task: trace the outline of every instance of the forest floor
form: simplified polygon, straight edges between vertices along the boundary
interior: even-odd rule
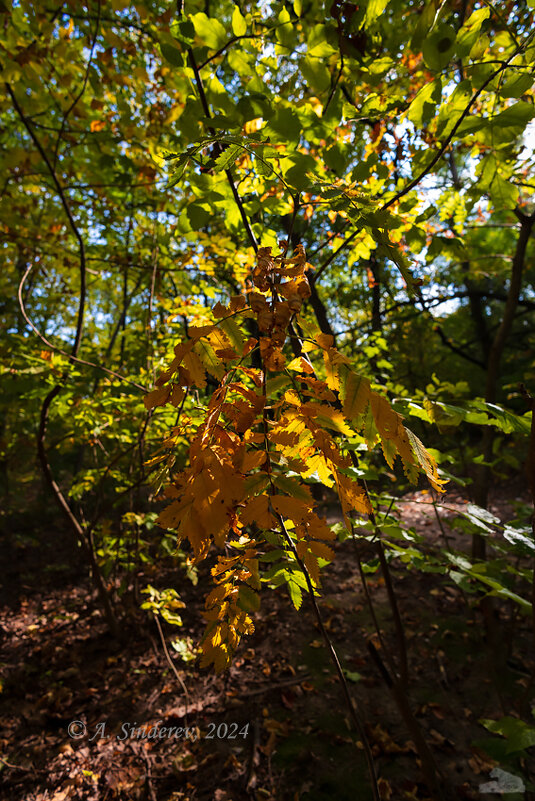
[[[93,601],[89,581],[82,572],[73,573],[70,547],[57,530],[45,541],[44,536],[11,538],[11,551],[1,554],[5,568],[0,623],[2,640],[0,714],[0,797],[14,801],[43,801],[135,799],[142,801],[365,801],[372,799],[360,737],[351,727],[347,708],[308,599],[298,613],[285,592],[264,590],[254,635],[243,639],[230,670],[220,676],[198,668],[193,660],[185,663],[169,643],[175,637],[197,641],[203,628],[201,615],[205,582],[202,570],[197,587],[174,569],[144,574],[142,584],[177,588],[186,604],[182,629],[162,625],[177,676],[170,668],[155,621],[132,604],[121,643],[111,637]],[[391,563],[393,580],[407,640],[410,705],[453,796],[462,799],[533,798],[534,767],[524,751],[506,756],[502,738],[490,734],[479,721],[510,716],[530,718],[534,664],[529,617],[517,613],[509,602],[493,604],[495,637],[487,637],[478,593],[468,595],[446,575],[406,568],[398,558]],[[322,613],[326,628],[338,652],[350,691],[365,721],[383,799],[395,801],[429,800],[416,748],[376,663],[370,658],[369,641],[385,656],[374,630],[360,580],[355,543],[349,539],[335,544],[336,560],[323,571]],[[449,546],[470,552],[470,535],[451,530],[447,523],[467,502],[455,489],[441,501],[439,524],[429,491],[406,494],[399,505],[403,520],[425,538],[421,547],[432,553]],[[368,584],[387,647],[395,654],[399,652],[383,577],[369,573]],[[496,767],[522,778],[527,792],[503,795],[481,792]],[[491,508],[503,521],[513,518],[516,492],[510,485],[495,492]]]

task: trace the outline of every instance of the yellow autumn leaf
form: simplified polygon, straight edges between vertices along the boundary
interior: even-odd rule
[[[349,360],[334,347],[323,348],[323,355],[326,371],[326,382],[329,389],[335,391],[340,388],[340,380],[339,373],[341,365],[346,365],[351,364]]]
[[[258,450],[254,451],[249,451],[244,454],[244,456],[241,468],[241,472],[245,474],[261,466],[267,458],[264,450]]]
[[[315,342],[323,349],[327,349],[332,348],[334,342],[334,338],[331,334],[318,333],[314,338]]]
[[[317,557],[311,550],[307,550],[304,556],[303,560],[306,568],[315,586],[318,587],[320,583],[320,578],[319,567]]]
[[[301,356],[299,356],[292,360],[287,366],[287,370],[292,370],[297,372],[312,373],[314,372],[314,369],[310,362]]]
[[[384,397],[374,392],[370,392],[370,401],[372,412],[377,428],[382,439],[395,439],[403,417],[396,412],[392,408],[388,400]]]
[[[256,523],[259,528],[266,530],[273,529],[276,525],[276,520],[269,510],[269,497],[266,495],[258,495],[247,501],[244,507],[241,511],[240,516],[241,522],[245,525]]]
[[[447,480],[441,479],[438,474],[438,468],[436,462],[418,438],[413,432],[404,427],[416,458],[426,475],[433,488],[439,492],[444,492],[443,485],[447,483]]]
[[[307,478],[317,473],[317,475],[321,484],[330,487],[333,485],[332,470],[329,462],[323,453],[317,453],[307,459],[302,471],[300,471],[303,478]]]
[[[356,512],[366,515],[370,514],[372,510],[370,503],[362,487],[355,481],[347,476],[336,471],[335,477],[345,523],[348,528],[350,528],[349,512]]]
[[[165,405],[171,393],[171,386],[162,386],[155,389],[144,396],[143,400],[145,407],[149,410],[156,407]]]
[[[370,383],[369,379],[359,375],[348,369],[340,373],[342,381],[341,395],[343,406],[343,413],[347,420],[353,420],[365,411],[367,405],[370,398]]]
[[[330,562],[334,560],[335,556],[333,549],[328,546],[324,543],[315,541],[309,541],[309,549],[317,556]]]
[[[172,387],[170,395],[170,401],[173,406],[178,407],[182,401],[184,397],[185,393],[183,389],[179,385],[175,384]]]
[[[305,521],[309,514],[311,509],[311,505],[293,497],[280,495],[273,495],[270,500],[272,506],[278,514],[287,519],[290,519],[297,523],[301,523]]]
[[[199,357],[194,351],[188,351],[183,358],[183,366],[187,372],[188,384],[203,388],[206,386],[206,377],[205,370]]]

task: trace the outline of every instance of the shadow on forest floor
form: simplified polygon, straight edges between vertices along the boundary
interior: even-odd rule
[[[171,650],[189,697],[168,667],[156,626],[132,604],[122,644],[112,640],[94,606],[88,581],[65,566],[73,559],[68,542],[56,547],[56,563],[50,561],[37,536],[19,542],[19,554],[3,553],[9,566],[0,621],[3,643],[0,724],[0,786],[3,797],[16,801],[62,801],[66,799],[137,799],[151,801],[243,801],[276,799],[282,801],[368,801],[371,797],[361,742],[351,729],[343,698],[308,603],[297,613],[284,593],[265,590],[254,635],[243,640],[229,672],[217,676],[184,662]],[[412,707],[444,775],[459,799],[491,799],[478,791],[496,765],[528,781],[530,766],[523,756],[504,756],[500,738],[490,736],[478,720],[516,715],[523,702],[529,709],[530,681],[534,665],[526,655],[531,653],[529,619],[518,616],[510,661],[501,658],[487,645],[476,595],[467,599],[456,585],[439,575],[408,570],[394,561],[393,576],[407,636],[410,668],[409,694]],[[430,799],[423,781],[415,748],[387,688],[367,652],[369,638],[378,646],[362,590],[352,541],[335,544],[337,559],[324,572],[323,619],[343,663],[349,685],[365,719],[384,800]],[[166,628],[166,636],[197,639],[202,631],[203,571],[196,587],[175,572],[145,573],[145,583],[176,587],[186,604],[181,630]],[[427,548],[437,547],[440,530],[422,492],[406,497],[405,517],[426,537]],[[370,576],[370,587],[387,643],[395,650],[394,631],[383,582],[378,573]],[[504,627],[509,626],[511,608],[505,604],[498,609]],[[503,796],[510,799],[531,797],[529,793]],[[449,503],[464,504],[460,497],[451,495]],[[49,542],[62,541],[56,530]]]

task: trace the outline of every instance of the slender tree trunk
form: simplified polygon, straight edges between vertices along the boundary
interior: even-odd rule
[[[511,268],[511,278],[504,311],[501,322],[491,343],[488,352],[487,372],[485,388],[485,402],[490,403],[496,403],[498,395],[500,372],[503,353],[506,343],[511,331],[521,291],[523,271],[527,247],[535,219],[535,214],[528,217],[517,208],[516,213],[520,223],[520,231]],[[484,463],[477,466],[474,488],[474,501],[483,508],[487,508],[491,474],[489,463],[492,457],[493,431],[487,426],[484,431],[481,444]],[[473,543],[473,557],[477,559],[485,559],[485,540],[479,536],[475,536]]]
[[[372,294],[372,330],[375,332],[380,332],[383,328],[383,324],[381,310],[381,290],[380,269],[374,255],[372,254],[368,264],[373,277]]]
[[[310,302],[314,311],[318,324],[322,333],[332,335],[336,345],[336,338],[335,333],[329,321],[326,308],[324,303],[320,297],[314,281],[310,279],[310,285],[311,291]]]

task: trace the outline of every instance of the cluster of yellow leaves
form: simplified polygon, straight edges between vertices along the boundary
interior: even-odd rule
[[[246,541],[246,549],[243,554],[232,557],[218,556],[217,564],[211,570],[216,586],[208,595],[205,602],[206,609],[204,616],[208,624],[201,643],[202,649],[201,666],[208,666],[212,661],[217,672],[229,666],[234,652],[243,634],[251,634],[254,630],[254,624],[248,612],[259,608],[260,600],[256,590],[260,588],[260,581],[257,554],[254,541]]]
[[[283,369],[286,361],[282,351],[286,337],[288,325],[293,315],[298,314],[301,308],[303,300],[309,297],[311,292],[309,283],[304,271],[311,266],[307,264],[305,249],[301,244],[297,246],[294,257],[288,259],[282,256],[272,256],[272,247],[261,247],[258,251],[256,265],[253,272],[253,284],[260,292],[249,292],[249,300],[252,310],[256,317],[259,330],[264,336],[260,340],[260,352],[266,370],[275,371]],[[282,278],[291,279],[281,283]],[[270,297],[262,293],[270,293]]]
[[[190,439],[188,466],[175,477],[164,493],[171,503],[158,515],[157,524],[177,532],[178,541],[189,541],[192,563],[206,559],[213,546],[226,556],[219,555],[211,574],[216,585],[205,601],[207,626],[202,642],[202,665],[214,664],[217,671],[226,668],[241,637],[255,630],[250,613],[258,610],[260,585],[259,556],[274,550],[291,581],[299,565],[305,568],[314,587],[320,587],[320,565],[332,560],[335,552],[325,543],[335,537],[318,512],[305,480],[314,475],[325,485],[336,487],[346,525],[351,526],[351,514],[371,515],[370,499],[351,473],[352,462],[342,443],[360,432],[371,448],[380,440],[385,458],[391,467],[398,454],[408,477],[414,480],[421,465],[435,489],[442,489],[436,465],[418,439],[403,424],[403,419],[383,396],[371,389],[370,380],[351,371],[349,360],[333,346],[333,337],[320,333],[305,342],[301,354],[287,364],[283,350],[289,327],[310,291],[305,250],[300,245],[292,258],[272,255],[271,248],[260,248],[252,277],[253,287],[247,296],[234,296],[227,307],[218,302],[213,310],[213,323],[189,328],[189,339],[175,346],[173,362],[159,376],[155,389],[144,398],[147,409],[165,405],[184,406],[187,388],[206,389],[208,373],[218,382],[206,407],[204,418]],[[255,318],[260,338],[246,337],[236,319]],[[308,353],[319,350],[322,354],[326,380],[318,378]],[[247,366],[243,361],[258,347],[263,369]],[[267,372],[283,373],[277,387],[268,395]],[[290,548],[286,537],[290,536],[294,545]],[[291,470],[298,478],[287,476]]]

